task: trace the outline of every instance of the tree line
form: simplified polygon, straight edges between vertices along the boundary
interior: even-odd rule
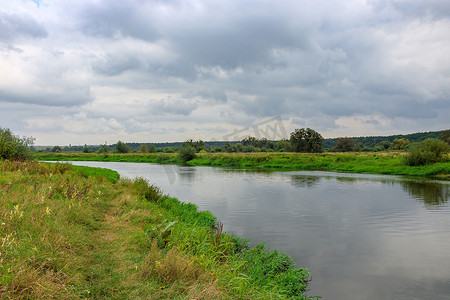
[[[426,139],[432,138],[445,140],[444,134],[449,135],[450,130],[427,132],[422,132],[405,135],[361,137],[322,138],[322,151],[341,152],[347,152],[351,151],[358,152],[374,152],[396,150],[407,150],[413,147],[418,143]],[[290,138],[276,141],[269,140],[264,138],[258,138],[249,136],[239,141],[203,141],[199,140],[202,149],[207,152],[303,152],[295,149]],[[112,152],[127,153],[131,152],[152,153],[160,152],[169,153],[174,153],[178,151],[183,142],[145,143],[127,143],[119,141],[115,144],[109,144],[76,146],[72,145],[62,147],[58,146],[42,148],[37,151],[46,152],[81,152],[90,153],[94,152],[103,153]],[[301,129],[296,129],[298,135],[300,131],[312,133],[312,129],[306,128]]]

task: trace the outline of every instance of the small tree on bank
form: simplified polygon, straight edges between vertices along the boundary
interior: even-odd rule
[[[323,152],[323,137],[317,132],[309,128],[295,129],[295,131],[291,133],[290,137],[290,141],[295,152],[315,153],[319,153]]]
[[[178,156],[183,163],[185,163],[195,158],[197,150],[189,143],[183,143],[180,147],[178,151]]]
[[[127,145],[123,142],[122,141],[118,141],[116,145],[116,149],[118,153],[128,153],[130,150],[129,146]]]

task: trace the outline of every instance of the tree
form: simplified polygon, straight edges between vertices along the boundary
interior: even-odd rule
[[[295,129],[295,131],[290,134],[290,141],[295,152],[318,153],[323,152],[323,137],[317,132],[309,128]]]
[[[197,151],[195,152],[200,152],[203,148],[204,150],[204,142],[202,140],[194,141],[191,139],[187,140],[186,139],[185,143],[190,145]]]
[[[116,148],[117,152],[122,153],[128,153],[130,150],[129,146],[127,145],[123,142],[119,140],[116,145]]]
[[[90,153],[94,151],[90,148],[90,147],[85,144],[85,146],[83,148],[83,152],[86,153]]]
[[[337,139],[336,145],[332,147],[330,151],[333,152],[346,152],[355,151],[356,149],[355,143],[353,139],[348,137],[341,137]]]
[[[59,146],[55,146],[52,148],[52,152],[57,153],[62,152],[62,148]]]
[[[15,135],[8,129],[4,129],[0,127],[0,159],[26,159],[30,158],[30,146],[32,146],[35,140],[31,137],[23,137],[21,138]]]
[[[241,140],[241,144],[244,146],[252,146],[257,147],[257,139],[254,137],[249,136]]]
[[[105,143],[103,146],[102,144],[98,150],[98,153],[108,153],[109,150],[107,145]]]
[[[178,156],[181,160],[184,163],[195,158],[196,153],[196,149],[189,143],[183,143],[180,147],[178,152]]]
[[[400,139],[394,139],[390,148],[390,149],[395,150],[405,150],[406,148],[410,143],[411,142],[407,139],[403,138],[398,138]]]
[[[149,151],[148,146],[145,144],[141,144],[140,147],[140,152],[143,153],[148,153]]]
[[[380,146],[380,149],[385,150],[389,149],[392,145],[393,144],[389,141],[382,141],[376,146]]]
[[[292,148],[293,150],[291,143],[290,144],[289,140],[279,140],[281,141],[277,141],[275,145],[275,150],[279,152],[292,152]]]
[[[445,142],[450,145],[450,129],[446,130],[443,130],[441,133],[441,139]]]

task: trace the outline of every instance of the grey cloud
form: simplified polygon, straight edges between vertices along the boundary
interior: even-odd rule
[[[130,36],[150,41],[157,39],[160,36],[156,28],[153,24],[152,15],[145,14],[143,10],[144,3],[141,1],[105,1],[90,2],[85,6],[81,7],[78,13],[82,21],[80,25],[83,33],[90,36],[109,38],[117,38]],[[152,2],[147,2],[150,6]]]
[[[117,56],[109,55],[109,56],[94,63],[93,66],[93,70],[98,73],[105,76],[115,76],[120,75],[127,71],[135,70],[140,68],[142,64],[140,60],[136,57],[124,55],[125,56],[115,55]]]
[[[228,101],[228,97],[224,89],[219,86],[215,85],[208,87],[203,87],[201,86],[192,91],[188,91],[182,96],[187,99],[198,97],[200,97],[203,99],[210,100],[214,102],[224,103]]]
[[[380,0],[372,2],[374,6],[378,9],[387,9],[392,8],[396,10],[399,14],[409,17],[432,17],[440,19],[441,18],[448,18],[450,15],[450,2],[446,0],[410,0],[406,1],[398,0]]]
[[[20,37],[37,38],[44,38],[48,36],[46,29],[30,16],[14,14],[10,14],[2,11],[0,11],[0,41],[9,42],[13,41]]]
[[[198,106],[198,104],[194,102],[190,102],[185,100],[179,100],[170,98],[166,98],[168,99],[161,100],[156,103],[150,105],[150,113],[155,114],[171,114],[189,116]]]
[[[63,106],[69,107],[74,106],[80,106],[93,100],[93,98],[90,94],[89,88],[77,87],[67,87],[60,91],[48,91],[37,89],[39,90],[18,91],[0,90],[0,102],[18,103],[27,104],[33,104],[43,106],[50,106],[54,107]]]

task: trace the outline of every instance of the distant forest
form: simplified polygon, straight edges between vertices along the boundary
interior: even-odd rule
[[[434,138],[439,139],[441,136],[441,131],[433,131],[429,132],[420,132],[411,134],[384,136],[375,136],[351,137],[354,141],[355,144],[359,144],[367,151],[374,148],[382,142],[392,142],[398,139],[407,139],[411,143],[417,143],[429,138]],[[40,146],[35,147],[35,151],[49,152],[57,150],[65,152],[77,151],[82,152],[98,152],[102,147],[109,152],[116,150],[116,144],[110,145],[80,145],[76,146],[72,145],[59,147],[59,146],[54,147]],[[183,142],[148,143],[125,143],[131,152],[135,152],[141,150],[141,145],[145,145],[150,148],[156,148],[157,152],[175,152],[177,148],[179,148]],[[204,148],[213,149],[227,147],[241,143],[241,141],[204,141],[203,144]],[[336,145],[338,138],[329,138],[323,140],[323,150],[329,150]],[[274,143],[277,141],[271,141]]]

